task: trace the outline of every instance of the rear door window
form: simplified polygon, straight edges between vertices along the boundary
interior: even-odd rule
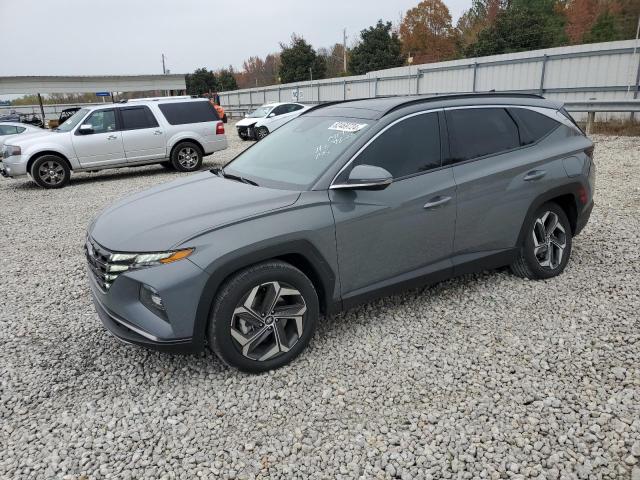
[[[149,108],[145,106],[140,106],[138,107],[126,107],[120,109],[123,126],[123,130],[130,130],[151,128],[158,127],[158,123]]]
[[[394,179],[428,171],[441,166],[440,133],[437,112],[417,115],[404,119],[392,126],[373,141],[354,161],[352,165],[369,165],[381,167],[390,172]]]
[[[532,110],[524,108],[511,108],[508,110],[519,125],[521,145],[528,145],[536,142],[554,130],[560,123],[547,116]]]
[[[520,143],[518,128],[514,120],[504,108],[465,108],[445,111],[449,133],[451,157],[453,162],[458,162],[499,153],[519,147]]]
[[[159,104],[158,107],[168,122],[172,125],[177,125],[219,121],[217,113],[212,105],[207,101],[175,102]]]

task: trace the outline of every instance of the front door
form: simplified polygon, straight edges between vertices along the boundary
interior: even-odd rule
[[[386,130],[368,145],[336,181],[340,182],[356,164],[375,165],[386,169],[394,176],[394,182],[384,190],[329,190],[336,226],[336,235],[342,294],[344,300],[366,294],[386,285],[441,271],[450,271],[456,212],[456,189],[451,168],[442,167],[438,113],[424,113],[403,119]]]
[[[126,162],[121,133],[117,127],[115,109],[94,110],[82,124],[76,128],[72,137],[72,141],[75,152],[82,167],[100,166]],[[88,125],[92,128],[81,134],[81,126]]]
[[[122,138],[127,161],[131,163],[163,158],[167,155],[166,146],[165,133],[158,123],[150,108],[146,106],[132,106],[119,108],[122,122]]]

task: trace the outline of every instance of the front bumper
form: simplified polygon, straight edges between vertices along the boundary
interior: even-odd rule
[[[255,130],[254,125],[250,125],[252,126],[237,126],[237,131],[240,138],[246,140],[254,140],[255,138]]]
[[[0,158],[0,175],[7,177],[16,177],[23,176],[27,174],[27,169],[26,162],[23,162],[21,156],[11,156],[4,159]]]
[[[99,286],[92,271],[87,268],[92,297],[97,313],[106,329],[123,342],[163,351],[179,353],[191,353],[201,351],[205,344],[202,332],[195,335],[196,312],[208,275],[187,259],[169,264],[128,271],[119,275],[107,290]],[[161,296],[166,310],[162,315],[146,306],[140,301],[140,293],[142,285],[152,286]]]

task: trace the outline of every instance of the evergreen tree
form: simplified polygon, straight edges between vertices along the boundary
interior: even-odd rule
[[[310,80],[312,75],[314,79],[318,79],[325,78],[326,66],[323,58],[317,54],[310,44],[306,42],[303,38],[294,34],[290,45],[281,44],[282,50],[280,56],[280,78],[282,83],[287,83],[301,81]]]
[[[359,75],[371,71],[401,66],[405,63],[402,54],[402,44],[396,32],[392,32],[392,26],[391,22],[384,23],[380,19],[376,25],[361,31],[360,35],[361,39],[360,43],[352,49],[350,56],[350,68],[353,73]]]

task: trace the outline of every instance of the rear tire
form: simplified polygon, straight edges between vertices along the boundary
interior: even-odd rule
[[[535,280],[552,278],[563,272],[569,260],[572,247],[572,230],[567,216],[563,209],[557,204],[550,202],[541,206],[527,222],[525,226],[525,238],[517,258],[510,267],[514,274],[521,277]]]
[[[185,172],[193,172],[198,170],[201,168],[203,160],[203,155],[199,146],[192,142],[181,142],[175,146],[172,152],[171,159],[172,166],[178,171]]]
[[[290,264],[280,261],[267,261],[246,268],[236,273],[223,284],[215,298],[207,332],[209,346],[225,364],[247,372],[256,373],[278,368],[290,362],[304,350],[313,335],[319,314],[318,296],[313,284],[306,275]]]
[[[34,161],[31,167],[30,174],[35,183],[44,188],[52,189],[61,188],[68,184],[70,176],[70,170],[66,162],[63,158],[56,155],[43,155]]]

